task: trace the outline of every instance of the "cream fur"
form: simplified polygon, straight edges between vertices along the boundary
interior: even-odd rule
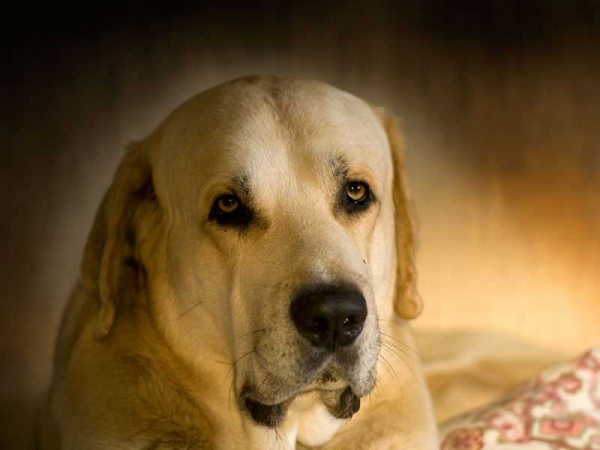
[[[53,388],[40,435],[43,449],[298,449],[317,446],[323,449],[436,449],[437,438],[432,409],[407,320],[416,317],[422,308],[415,287],[413,224],[404,174],[400,133],[392,119],[354,96],[317,82],[251,76],[209,90],[182,105],[147,139],[130,147],[101,206],[86,247],[82,269],[67,308],[57,344]],[[366,297],[369,313],[362,333],[354,344],[360,363],[344,368],[344,375],[335,382],[304,381],[310,372],[300,362],[306,353],[288,316],[290,300],[299,286],[314,282],[350,281],[358,285]],[[213,199],[227,188],[236,172],[248,177],[256,205],[266,218],[242,234],[216,226],[207,219]],[[331,158],[345,161],[349,176],[367,181],[379,200],[357,220],[331,210],[337,190],[331,171]],[[275,429],[256,424],[242,408],[240,393],[249,381],[264,401],[289,403],[284,421]],[[334,419],[323,404],[325,395],[348,386],[362,399],[361,409],[349,420]],[[286,383],[273,384],[271,373]]]

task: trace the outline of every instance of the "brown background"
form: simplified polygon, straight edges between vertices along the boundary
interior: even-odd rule
[[[0,448],[23,449],[31,436],[33,412],[49,376],[54,335],[67,294],[74,279],[92,217],[127,142],[146,136],[177,104],[207,87],[244,74],[261,73],[322,79],[389,109],[402,118],[408,149],[409,176],[421,222],[420,287],[427,305],[418,327],[491,329],[513,334],[547,345],[575,352],[600,342],[600,223],[600,3],[593,1],[463,1],[383,1],[300,3],[262,2],[242,7],[228,2],[215,5],[166,3],[160,8],[137,2],[103,3],[93,7],[3,1],[0,22],[2,33],[0,132],[0,247],[4,253],[0,263]]]

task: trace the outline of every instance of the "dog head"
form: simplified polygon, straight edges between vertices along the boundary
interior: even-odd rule
[[[416,317],[422,308],[415,290],[413,227],[403,173],[403,158],[400,135],[392,119],[352,95],[318,82],[255,77],[237,80],[205,92],[183,104],[147,139],[131,146],[102,205],[86,249],[83,270],[84,284],[99,297],[98,338],[108,335],[125,311],[135,308],[148,314],[173,350],[202,372],[225,362],[232,366],[233,390],[241,408],[258,424],[275,427],[282,422],[288,405],[298,394],[317,392],[334,417],[350,417],[359,407],[361,397],[374,389],[379,348],[378,318],[396,311],[404,320]]]

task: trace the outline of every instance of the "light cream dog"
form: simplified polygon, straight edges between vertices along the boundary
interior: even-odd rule
[[[253,77],[226,83],[197,96],[180,106],[150,137],[130,147],[101,206],[86,247],[81,272],[65,314],[56,349],[55,371],[49,404],[43,416],[40,438],[42,449],[288,449],[314,447],[325,449],[431,449],[438,447],[434,419],[407,321],[419,315],[422,306],[415,290],[413,227],[403,172],[403,153],[399,132],[393,120],[356,97],[320,82]]]

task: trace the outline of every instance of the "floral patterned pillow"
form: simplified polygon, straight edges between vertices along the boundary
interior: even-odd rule
[[[479,450],[486,449],[509,450],[568,450],[573,449],[600,450],[600,347],[589,351],[570,363],[546,370],[534,379],[518,387],[505,398],[496,404],[472,411],[443,424],[441,428],[441,450]]]

